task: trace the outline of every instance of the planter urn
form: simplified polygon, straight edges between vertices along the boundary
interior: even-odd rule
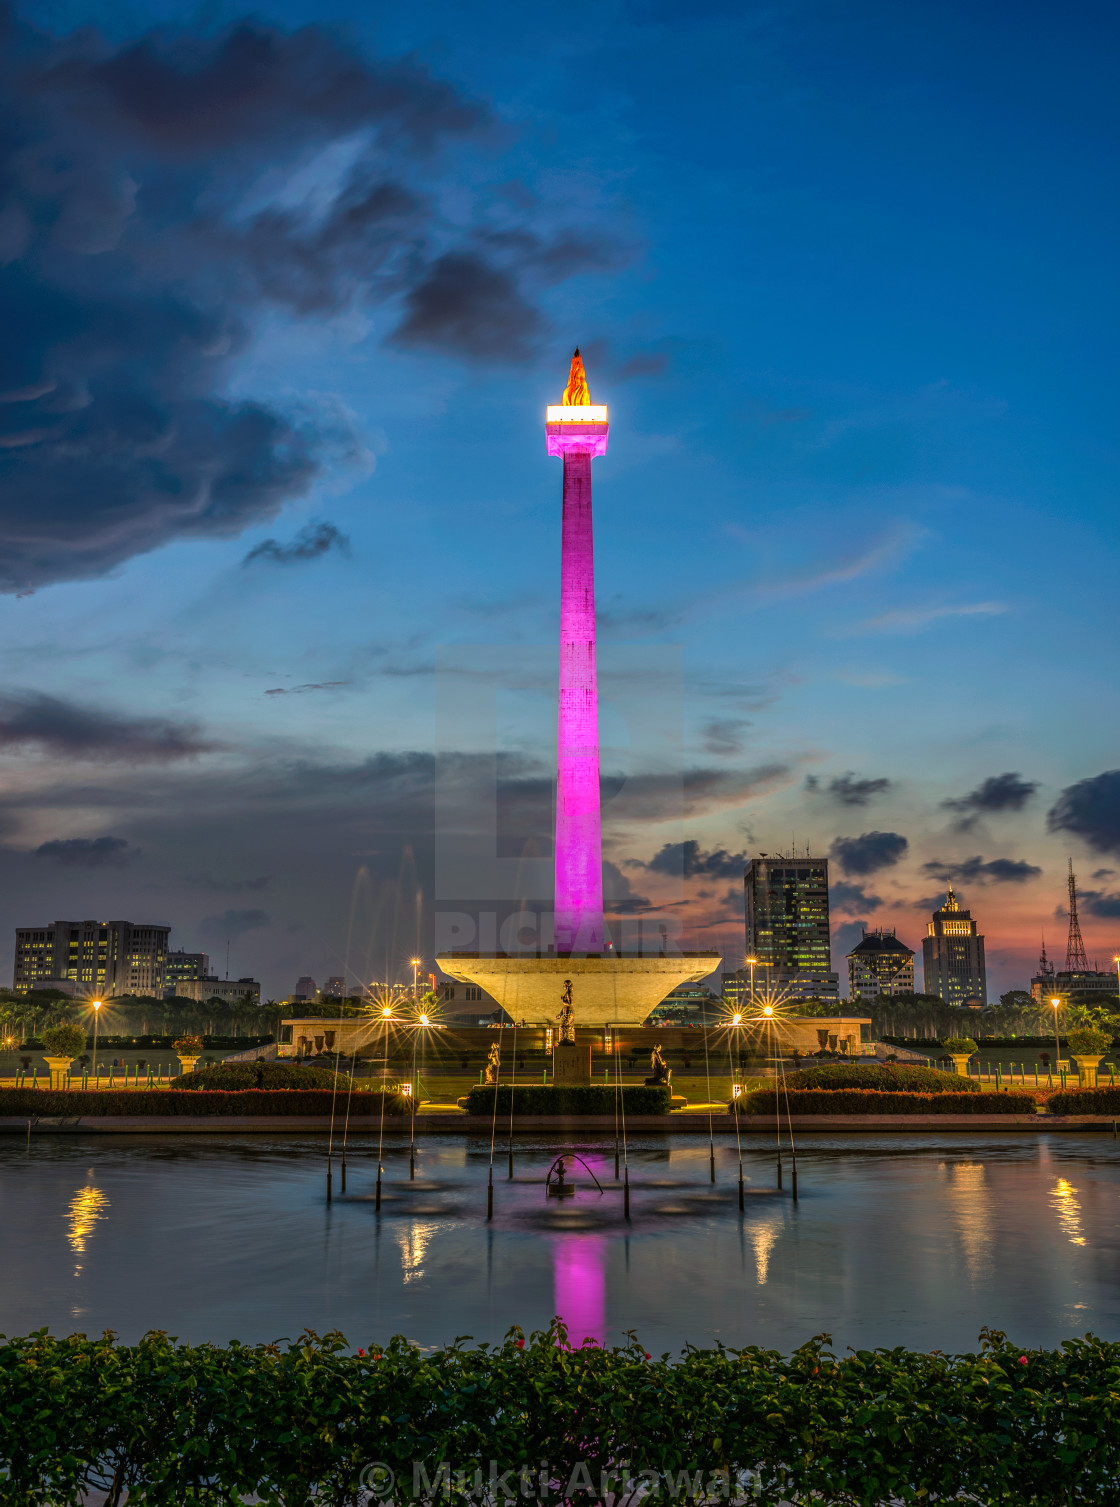
[[[1085,1055],[1079,1054],[1072,1059],[1078,1071],[1079,1085],[1086,1088],[1096,1087],[1097,1081],[1098,1066],[1101,1060],[1101,1055]]]
[[[945,1053],[950,1057],[953,1064],[953,1070],[956,1075],[967,1076],[967,1068],[972,1054],[968,1053]]]
[[[177,1054],[181,1066],[182,1074],[186,1075],[193,1072],[201,1054],[192,1055],[182,1054]]]
[[[66,1056],[43,1055],[48,1066],[50,1074],[50,1085],[52,1089],[61,1089],[67,1086],[73,1059]]]

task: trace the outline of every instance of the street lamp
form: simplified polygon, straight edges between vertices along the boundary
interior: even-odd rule
[[[413,971],[413,995],[414,1001],[417,997],[418,989],[418,971],[422,960],[418,958],[414,958],[410,960]]]
[[[96,1087],[96,1075],[97,1053],[99,1014],[102,1004],[102,1000],[93,1000],[91,1003],[95,1015],[92,1069],[95,1085]]]
[[[1118,992],[1120,992],[1120,955],[1114,957],[1114,962],[1117,968],[1118,982]]]
[[[745,959],[745,963],[750,967],[750,990],[751,1008],[754,1008],[755,989],[754,980],[754,972],[758,959],[752,956]]]
[[[1051,997],[1050,1002],[1054,1010],[1054,1020],[1056,1051],[1056,1069],[1060,1071],[1061,1058],[1060,1045],[1058,1026],[1058,1013],[1061,1003],[1060,997]]]

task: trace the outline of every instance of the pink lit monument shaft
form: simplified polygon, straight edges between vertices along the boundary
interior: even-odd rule
[[[549,454],[563,456],[563,504],[561,564],[561,618],[555,844],[555,947],[557,952],[602,953],[604,933],[603,906],[591,469],[592,457],[605,453],[608,429],[605,410],[592,410],[578,350],[562,408],[550,410],[546,427]]]

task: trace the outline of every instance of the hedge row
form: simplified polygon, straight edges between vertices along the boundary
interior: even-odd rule
[[[1094,1089],[1082,1089],[1076,1088],[1056,1091],[1049,1095],[1047,1103],[1051,1112],[1057,1114],[1095,1114],[1120,1116],[1120,1087],[1099,1087]]]
[[[560,1323],[526,1341],[512,1328],[504,1343],[423,1351],[399,1337],[353,1355],[337,1333],[278,1345],[183,1346],[156,1332],[132,1346],[80,1336],[53,1338],[44,1331],[0,1345],[0,1492],[6,1507],[71,1507],[88,1494],[139,1507],[254,1500],[279,1507],[366,1501],[444,1503],[531,1501],[586,1507],[642,1486],[654,1502],[697,1499],[875,1504],[966,1500],[994,1507],[1068,1507],[1112,1501],[1120,1473],[1120,1346],[1087,1335],[1055,1350],[1020,1350],[998,1332],[982,1331],[980,1353],[953,1355],[881,1349],[834,1355],[824,1334],[787,1356],[761,1348],[688,1350],[678,1359],[650,1357],[636,1340],[623,1348],[570,1347]]]
[[[312,1067],[294,1063],[257,1061],[244,1063],[222,1064],[199,1068],[174,1080],[170,1087],[177,1091],[220,1089],[230,1091],[249,1089],[291,1089],[303,1092],[319,1089],[349,1089],[350,1077],[322,1067]]]
[[[931,1093],[958,1093],[966,1091],[980,1092],[979,1083],[972,1079],[926,1067],[887,1064],[881,1065],[829,1065],[791,1071],[785,1074],[785,1084],[790,1089],[874,1089],[880,1091],[911,1091]]]
[[[172,1089],[90,1090],[19,1089],[0,1089],[0,1116],[61,1117],[110,1115],[123,1116],[183,1115],[200,1116],[322,1116],[332,1114],[345,1115],[348,1096],[319,1090],[183,1091]],[[381,1115],[382,1092],[358,1091],[349,1096],[350,1119]],[[384,1096],[386,1115],[410,1114],[411,1100],[401,1095],[390,1092]]]
[[[496,1091],[498,1115],[510,1115],[511,1095],[515,1114],[609,1115],[614,1113],[618,1090],[614,1085],[568,1086],[536,1085],[515,1086],[501,1084]],[[670,1089],[663,1087],[639,1085],[622,1087],[626,1114],[667,1114],[670,1107]],[[466,1096],[466,1111],[473,1115],[493,1114],[495,1104],[495,1087],[478,1084]]]
[[[1037,1100],[1032,1093],[1014,1091],[984,1094],[969,1091],[940,1093],[886,1092],[863,1089],[837,1090],[793,1090],[788,1091],[788,1107],[790,1115],[920,1115],[1033,1114]],[[744,1115],[773,1115],[786,1113],[787,1095],[769,1087],[753,1091],[732,1103]]]

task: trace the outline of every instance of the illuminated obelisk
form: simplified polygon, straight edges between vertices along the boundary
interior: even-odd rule
[[[555,847],[554,943],[557,954],[599,954],[604,946],[603,905],[591,461],[607,449],[608,421],[606,408],[592,405],[580,353],[575,351],[562,404],[546,409],[547,454],[563,458],[563,478]]]
[[[570,1006],[574,1025],[582,1027],[640,1023],[677,984],[706,977],[720,965],[718,952],[684,953],[664,944],[664,928],[644,917],[636,949],[604,946],[594,574],[590,461],[607,450],[608,420],[606,407],[592,405],[580,355],[576,350],[562,404],[546,408],[547,453],[562,458],[563,469],[554,916],[551,943],[543,919],[536,942],[503,952],[447,952],[436,957],[439,965],[450,977],[476,985],[497,1001],[514,1021],[556,1024],[563,1003]]]

